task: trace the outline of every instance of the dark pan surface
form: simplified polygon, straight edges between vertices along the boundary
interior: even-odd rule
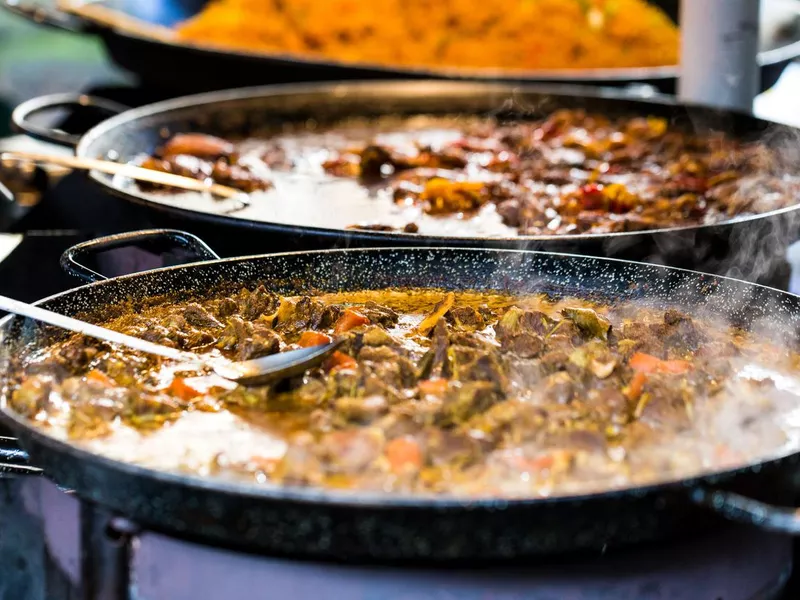
[[[785,500],[784,474],[796,461],[797,455],[707,477],[588,496],[516,501],[497,499],[470,501],[436,498],[407,498],[333,493],[304,489],[247,486],[151,471],[96,456],[34,430],[3,405],[4,416],[12,423],[31,459],[60,484],[157,529],[262,552],[348,559],[418,560],[497,559],[596,548],[691,532],[703,522],[689,495],[700,486],[715,485],[777,501]],[[85,286],[44,301],[43,306],[67,314],[102,311],[104,307],[127,299],[166,293],[198,293],[224,282],[263,281],[277,292],[371,289],[393,286],[429,286],[450,289],[497,289],[522,292],[543,291],[607,299],[638,299],[674,303],[747,323],[758,322],[776,333],[795,329],[800,321],[800,298],[762,287],[686,271],[619,261],[547,254],[501,251],[411,248],[298,253],[216,261],[143,273]],[[2,324],[6,352],[23,352],[44,341],[41,331],[29,323],[6,319]]]

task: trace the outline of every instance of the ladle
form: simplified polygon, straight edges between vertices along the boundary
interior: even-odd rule
[[[335,340],[327,344],[283,352],[251,360],[235,362],[219,357],[208,357],[164,346],[108,329],[6,297],[0,295],[0,309],[104,341],[184,363],[188,366],[206,367],[211,369],[219,376],[243,385],[257,385],[280,380],[301,374],[310,368],[318,365],[342,343],[343,339]]]

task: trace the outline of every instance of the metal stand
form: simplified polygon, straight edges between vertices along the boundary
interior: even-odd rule
[[[80,509],[81,580],[82,584],[81,596],[83,600],[130,600],[130,572],[131,542],[137,530],[136,526],[129,521],[112,514],[94,504],[83,502]]]
[[[760,89],[760,72],[758,63],[760,0],[681,0],[680,11],[681,37],[681,67],[678,90],[681,101],[751,112],[754,100]]]

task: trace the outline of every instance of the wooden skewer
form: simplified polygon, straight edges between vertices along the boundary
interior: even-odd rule
[[[30,152],[16,151],[9,151],[0,154],[0,160],[24,161],[38,163],[47,163],[79,170],[94,170],[113,175],[121,175],[135,180],[148,182],[191,191],[204,192],[227,199],[236,199],[244,204],[248,204],[247,196],[244,192],[227,186],[203,181],[123,163],[94,159],[70,156],[62,156]]]

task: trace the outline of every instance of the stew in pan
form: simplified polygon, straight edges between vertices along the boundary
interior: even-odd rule
[[[519,497],[565,495],[644,485],[742,465],[797,449],[799,421],[794,417],[800,388],[796,375],[800,356],[776,339],[705,316],[662,306],[531,295],[406,289],[279,297],[261,286],[187,301],[164,297],[124,308],[106,326],[166,345],[240,360],[344,338],[344,345],[323,365],[297,378],[265,387],[242,387],[210,374],[78,336],[67,337],[15,366],[11,406],[47,432],[106,456],[159,469],[260,483],[411,494]]]
[[[763,213],[795,204],[800,196],[800,178],[787,173],[779,150],[762,143],[740,141],[721,133],[689,134],[660,117],[611,118],[578,110],[559,110],[541,119],[529,121],[476,118],[415,117],[343,122],[327,128],[311,124],[264,139],[234,142],[199,134],[176,134],[142,162],[148,167],[222,183],[253,193],[253,202],[272,212],[277,202],[296,202],[298,193],[286,185],[287,194],[259,195],[290,177],[304,177],[314,184],[315,208],[303,204],[304,210],[330,213],[331,223],[351,228],[428,234],[541,235],[598,234],[710,224],[754,213]],[[340,190],[326,183],[345,180],[353,184]]]

